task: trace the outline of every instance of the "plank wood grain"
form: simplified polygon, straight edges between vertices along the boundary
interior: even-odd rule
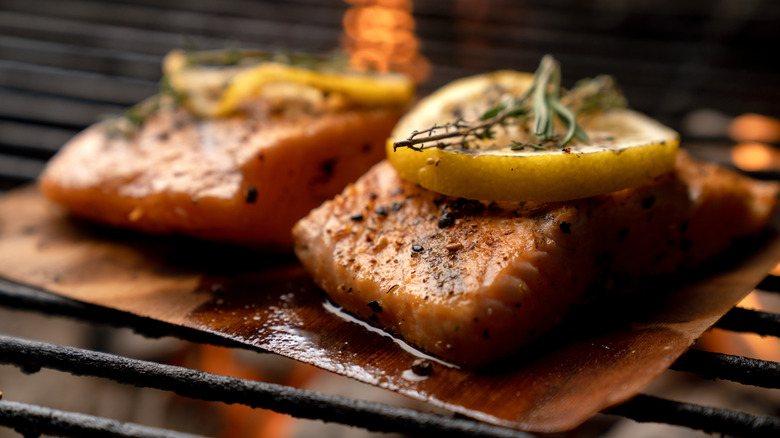
[[[258,253],[245,249],[195,242],[177,238],[146,236],[94,226],[73,219],[43,199],[33,186],[6,193],[0,199],[0,276],[78,300],[216,334],[396,392],[482,421],[533,432],[558,432],[572,429],[598,412],[633,397],[667,369],[696,339],[741,299],[780,261],[780,239],[776,233],[767,234],[755,249],[708,266],[708,274],[694,281],[665,283],[635,298],[595,305],[518,354],[487,369],[469,370],[430,360],[430,375],[422,377],[411,371],[419,356],[380,331],[371,331],[328,310],[325,297],[293,257]]]

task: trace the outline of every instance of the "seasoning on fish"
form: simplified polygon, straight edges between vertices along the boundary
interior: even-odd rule
[[[637,187],[573,201],[548,203],[472,201],[441,195],[401,179],[390,163],[382,162],[332,200],[314,210],[294,227],[295,253],[332,301],[364,320],[368,320],[428,352],[456,363],[477,366],[511,354],[557,325],[574,310],[597,294],[649,277],[675,273],[700,264],[728,249],[737,239],[756,235],[765,228],[777,206],[778,184],[755,181],[714,165],[695,161],[680,152],[674,170]],[[359,223],[351,219],[356,213],[365,216]],[[388,214],[374,213],[382,207]]]
[[[114,226],[158,234],[177,234],[288,252],[292,247],[291,227],[312,208],[335,195],[384,156],[384,142],[414,94],[412,82],[404,76],[365,74],[344,71],[318,59],[265,54],[256,51],[175,52],[166,57],[162,93],[130,109],[125,116],[95,124],[73,138],[50,162],[39,181],[42,192],[76,216]]]

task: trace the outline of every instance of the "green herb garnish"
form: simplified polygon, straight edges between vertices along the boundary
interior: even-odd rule
[[[520,96],[507,99],[485,111],[476,122],[467,122],[461,119],[453,122],[419,131],[413,131],[408,138],[394,143],[394,150],[400,147],[405,147],[419,151],[428,148],[455,145],[464,146],[474,140],[493,139],[495,126],[505,126],[510,123],[525,127],[531,133],[541,142],[555,141],[555,121],[557,117],[566,128],[566,132],[562,139],[556,143],[558,147],[564,147],[575,138],[582,142],[588,142],[588,137],[584,130],[577,122],[577,116],[616,107],[625,107],[626,103],[614,80],[607,75],[579,81],[572,90],[567,91],[562,89],[560,84],[561,80],[560,65],[551,55],[545,55],[535,73],[532,85]],[[541,146],[522,143],[512,143],[511,150],[521,150],[525,145],[537,149],[545,149]],[[442,143],[448,139],[458,139],[457,141]],[[532,130],[525,126],[532,121]]]
[[[239,49],[232,47],[219,50],[197,51],[189,48],[184,51],[186,62],[186,68],[204,67],[218,69],[240,66],[251,66],[268,62],[275,62],[313,70],[346,70],[348,59],[344,53],[322,55],[307,53],[283,52],[274,52],[251,49]],[[185,103],[191,97],[184,91],[175,89],[171,84],[168,77],[163,77],[159,82],[157,94],[129,108],[119,115],[113,115],[106,118],[106,128],[111,135],[121,135],[129,138],[134,136],[142,127],[148,118],[158,111],[163,105],[172,105],[177,106]],[[230,83],[226,81],[224,87]]]

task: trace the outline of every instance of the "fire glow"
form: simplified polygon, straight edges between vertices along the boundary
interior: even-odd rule
[[[735,165],[741,169],[747,171],[775,171],[780,170],[780,151],[767,144],[756,142],[744,142],[736,145],[732,151],[732,159]]]
[[[780,360],[780,339],[772,336],[762,336],[755,334],[733,332],[714,328],[708,332],[700,339],[698,347],[705,350],[715,352],[748,357],[776,362]],[[780,310],[780,298],[775,295],[759,291],[753,291],[737,305],[743,308],[777,313]],[[780,263],[772,271],[769,275],[780,275]]]
[[[747,171],[780,171],[780,152],[771,143],[780,143],[780,120],[771,117],[749,113],[736,117],[729,126],[729,137],[738,143],[732,150],[731,157],[734,164],[741,169]]]
[[[343,44],[350,57],[350,64],[358,69],[385,72],[391,71],[409,74],[418,83],[428,77],[430,70],[430,64],[419,52],[419,41],[414,34],[415,24],[412,15],[412,0],[346,0],[351,6],[343,16],[344,40]]]

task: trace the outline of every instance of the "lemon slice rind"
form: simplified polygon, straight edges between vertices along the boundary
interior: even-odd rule
[[[313,87],[323,91],[340,93],[353,102],[366,105],[400,105],[411,100],[414,94],[413,82],[404,76],[395,74],[379,75],[367,75],[332,73],[321,72],[274,63],[266,63],[248,69],[233,77],[214,110],[214,116],[224,116],[232,112],[243,100],[259,94],[264,86],[270,83],[284,81]]]
[[[444,116],[446,108],[461,102],[474,102],[479,100],[485,89],[498,83],[520,93],[532,82],[531,74],[501,71],[455,81],[424,99],[400,121],[387,145],[388,159],[403,178],[430,190],[447,195],[479,200],[552,202],[584,198],[640,185],[673,169],[680,138],[675,131],[640,113],[625,109],[612,109],[597,115],[584,122],[585,130],[597,141],[587,144],[575,144],[565,151],[560,148],[538,150],[529,147],[524,150],[512,150],[508,141],[498,146],[485,144],[482,148],[472,147],[468,150],[431,147],[418,151],[406,148],[393,149],[393,142],[406,139],[413,130],[453,121]]]
[[[246,101],[262,95],[265,87],[278,83],[289,83],[311,88],[326,93],[339,93],[350,102],[367,106],[401,106],[407,104],[415,97],[415,83],[406,75],[394,73],[360,73],[348,71],[317,71],[270,61],[250,66],[189,66],[182,51],[173,51],[164,59],[163,70],[172,88],[182,93],[186,97],[185,104],[198,116],[210,118],[229,116]]]

